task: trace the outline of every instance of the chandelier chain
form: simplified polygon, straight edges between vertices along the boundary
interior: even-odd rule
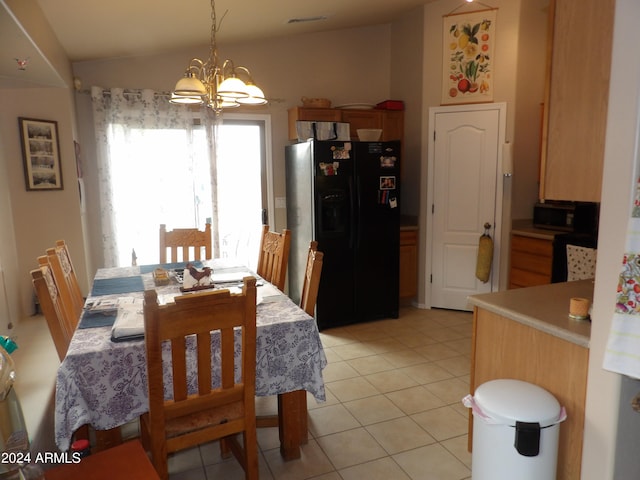
[[[216,35],[218,27],[215,6],[215,1],[211,0],[211,11],[210,15],[211,19],[210,48],[210,52],[209,65],[217,65],[217,46]]]
[[[193,105],[206,105],[218,113],[224,108],[231,108],[246,105],[254,106],[267,104],[268,102],[262,90],[256,86],[249,70],[243,66],[235,66],[231,60],[225,60],[220,66],[219,62],[216,36],[228,11],[226,10],[218,22],[215,6],[215,0],[210,0],[211,8],[210,17],[211,21],[210,40],[210,49],[208,59],[204,62],[198,58],[193,58],[186,69],[183,77],[178,81],[170,99],[170,103]],[[244,82],[239,76],[245,77]]]

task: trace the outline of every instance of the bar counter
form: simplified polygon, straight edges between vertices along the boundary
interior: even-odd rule
[[[468,300],[474,310],[470,384],[470,394],[474,393],[477,387],[488,381],[501,378],[522,380],[546,389],[566,408],[567,419],[561,423],[558,451],[557,480],[578,480],[580,476],[584,419],[591,325],[589,320],[576,320],[568,316],[571,297],[593,298],[593,280],[578,281],[552,284],[471,296]],[[471,450],[473,421],[470,413],[469,446]]]
[[[468,300],[471,305],[491,312],[584,347],[589,348],[591,325],[590,320],[576,320],[569,317],[569,305],[571,297],[582,297],[593,301],[594,280],[581,280],[572,282],[557,283],[532,287],[514,289],[498,292],[470,296]]]

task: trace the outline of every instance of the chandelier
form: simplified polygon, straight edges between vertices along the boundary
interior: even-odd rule
[[[211,31],[209,59],[205,62],[197,58],[191,60],[182,78],[178,80],[171,96],[170,102],[177,104],[205,105],[213,109],[216,113],[220,113],[222,109],[238,107],[242,105],[249,105],[254,106],[268,103],[262,90],[255,84],[248,68],[241,66],[235,66],[231,60],[226,60],[220,65],[218,59],[216,33],[226,13],[218,24],[215,9],[215,0],[211,0]]]

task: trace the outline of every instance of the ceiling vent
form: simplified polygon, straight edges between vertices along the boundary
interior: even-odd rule
[[[305,17],[297,18],[293,18],[289,19],[286,23],[289,24],[300,23],[313,22],[327,20],[329,16],[325,15],[318,15],[320,16]]]

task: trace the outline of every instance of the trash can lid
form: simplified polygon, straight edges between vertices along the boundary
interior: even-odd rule
[[[498,423],[514,425],[516,421],[525,422],[537,422],[543,427],[556,423],[561,412],[561,406],[554,396],[546,390],[536,385],[519,380],[509,379],[499,379],[486,382],[477,388],[474,395],[475,401],[485,414]]]

